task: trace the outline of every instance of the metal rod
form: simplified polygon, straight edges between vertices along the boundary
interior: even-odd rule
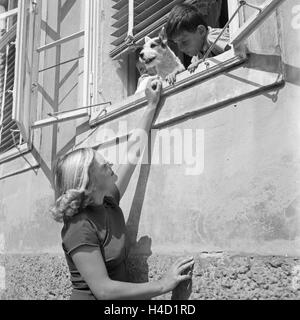
[[[38,71],[39,73],[42,72],[49,70],[62,65],[69,63],[73,61],[78,60],[84,57],[85,56],[79,56],[79,57],[68,60],[52,66],[42,69]]]
[[[125,40],[126,43],[128,44],[132,44],[134,41],[133,28],[134,30],[134,0],[129,0],[128,9],[128,29],[127,36]]]
[[[226,24],[221,32],[215,41],[209,48],[205,54],[203,58],[203,63],[207,59],[209,55],[216,45],[216,44],[223,34],[229,25],[233,20],[243,6],[246,5],[246,1],[240,1],[240,4],[236,11],[235,11],[230,19]]]
[[[251,4],[248,4],[246,1],[245,5],[252,8],[257,10],[261,12],[262,10],[263,9],[257,6],[255,6]]]
[[[69,113],[70,111],[75,111],[79,110],[88,109],[98,106],[107,105],[107,104],[112,105],[112,103],[111,102],[107,102],[105,103],[101,103],[88,106],[79,108],[73,108],[73,110],[70,108],[72,110],[58,112],[52,113],[50,113],[46,114],[52,117],[54,117],[61,114]]]
[[[37,49],[38,54],[39,53],[43,51],[64,43],[72,40],[82,36],[86,33],[85,32],[84,30],[81,31],[71,35],[48,44]]]
[[[18,14],[18,8],[14,9],[13,9],[1,14],[0,15],[0,20],[6,19],[14,15]]]

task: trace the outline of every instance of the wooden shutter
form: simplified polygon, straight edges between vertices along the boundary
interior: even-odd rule
[[[145,36],[152,36],[158,33],[162,26],[166,23],[168,15],[171,10],[176,4],[183,3],[184,0],[136,0],[134,2],[134,26],[133,30],[134,42],[136,46],[142,45],[142,42]],[[112,6],[116,11],[112,18],[116,21],[112,24],[115,30],[112,35],[115,39],[111,44],[116,47],[109,53],[111,57],[115,58],[128,51],[129,50],[128,46],[125,42],[128,31],[129,9],[129,0],[112,0],[116,3]]]
[[[15,80],[13,94],[13,108],[12,117],[17,123],[23,138],[26,142],[29,142],[31,119],[31,94],[33,74],[34,67],[33,69],[34,58],[36,59],[37,55],[34,56],[34,50],[33,46],[34,44],[33,33],[35,18],[34,3],[30,0],[18,1],[18,13],[16,37],[16,47],[15,70],[16,75]]]
[[[21,141],[17,123],[12,119],[13,101],[13,95],[12,93],[14,88],[15,74],[15,61],[16,51],[14,42],[15,42],[16,37],[15,33],[12,33],[11,30],[16,30],[15,26],[7,33],[2,31],[2,37],[0,37],[0,42],[6,44],[1,46],[0,55],[0,67],[1,71],[0,82],[0,108],[1,112],[0,119],[0,154],[10,150],[15,147],[15,143],[20,143]]]

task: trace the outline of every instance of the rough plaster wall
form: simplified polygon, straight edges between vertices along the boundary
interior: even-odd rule
[[[276,256],[254,256],[236,255],[223,253],[214,255],[200,254],[196,255],[192,282],[182,283],[174,292],[155,298],[160,300],[179,299],[184,300],[189,299],[193,300],[238,299],[244,300],[267,299],[273,300],[300,299],[300,258]],[[23,256],[0,256],[0,263],[6,266],[7,271],[6,280],[6,290],[0,293],[0,299],[11,300],[64,300],[69,299],[71,288],[68,271],[64,257],[51,255]],[[129,280],[133,282],[141,282],[158,280],[175,260],[177,256],[171,255],[154,255],[150,256],[132,255],[128,262],[128,268],[130,272]]]
[[[299,112],[296,102],[299,98],[297,87],[289,83],[278,94],[277,103],[272,102],[269,94],[243,101],[238,104],[177,124],[166,129],[204,129],[204,148],[205,166],[202,175],[190,176],[185,175],[186,165],[143,165],[138,167],[121,202],[121,206],[126,217],[130,217],[129,229],[134,242],[145,236],[151,239],[153,249],[158,250],[179,247],[186,250],[212,249],[219,248],[227,250],[242,250],[260,253],[277,254],[299,254],[299,234],[300,230],[299,201],[300,180],[299,161],[300,155],[298,150],[299,132],[298,126]],[[132,113],[127,116],[129,129],[133,128],[141,113],[137,115]],[[101,126],[90,139],[91,146],[100,138]],[[116,130],[118,121],[112,121],[106,126]]]
[[[54,196],[49,182],[41,171],[36,175],[31,171],[23,173],[21,182],[19,175],[0,182],[0,223],[1,221],[0,232],[4,232],[5,240],[5,252],[15,252],[19,253],[30,252],[34,252],[38,253],[43,252],[60,252],[61,248],[60,232],[61,226],[50,217],[49,208],[53,204]]]

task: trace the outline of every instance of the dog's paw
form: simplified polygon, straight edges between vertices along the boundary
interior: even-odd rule
[[[165,80],[171,85],[175,84],[176,80],[176,74],[178,73],[173,72],[175,73],[172,73],[167,76],[166,76]]]
[[[189,68],[187,68],[190,73],[194,73],[198,67],[199,65],[202,61],[203,60],[198,60],[200,61],[194,62],[187,67]]]

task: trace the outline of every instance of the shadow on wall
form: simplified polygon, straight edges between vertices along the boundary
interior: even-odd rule
[[[152,239],[148,236],[144,236],[137,241],[137,239],[140,221],[147,185],[151,168],[151,160],[152,156],[151,151],[151,140],[148,143],[148,152],[143,153],[149,156],[150,164],[142,164],[131,208],[126,224],[127,230],[127,237],[128,247],[130,247],[132,252],[131,254],[133,259],[128,258],[127,265],[129,276],[129,281],[144,283],[149,281],[149,268],[148,259],[152,256],[152,252],[151,248],[152,244]],[[172,300],[188,300],[192,292],[192,281],[184,281],[172,292]],[[138,256],[138,259],[134,259],[134,256]],[[148,138],[151,139],[151,136]]]
[[[140,261],[138,265],[130,263],[130,258],[128,264],[128,268],[130,281],[139,282],[149,282],[149,268],[147,260],[152,254],[151,247],[152,243],[152,239],[147,236],[142,237],[138,242],[137,240],[138,232],[142,209],[144,201],[147,184],[149,177],[150,170],[151,166],[150,164],[142,164],[141,167],[140,173],[137,184],[132,204],[128,218],[126,223],[127,231],[127,238],[128,246],[134,253],[139,255],[140,259],[138,260]]]

